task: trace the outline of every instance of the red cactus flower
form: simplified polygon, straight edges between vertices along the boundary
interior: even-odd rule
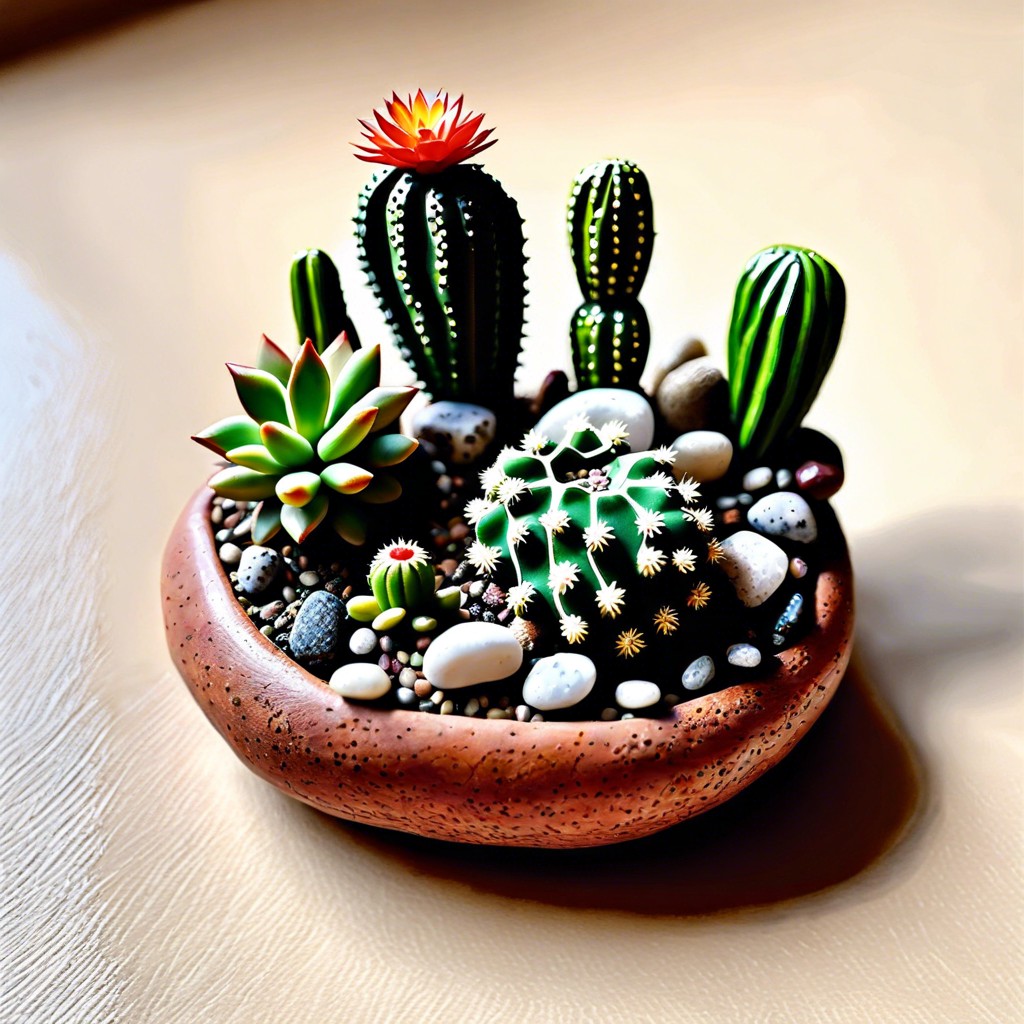
[[[449,105],[449,94],[445,92],[424,95],[422,89],[403,102],[394,92],[392,101],[385,101],[387,114],[375,109],[376,126],[365,120],[359,122],[366,130],[363,134],[371,145],[352,144],[359,150],[358,157],[365,161],[413,170],[426,174],[436,173],[448,167],[466,160],[492,145],[498,140],[486,141],[494,129],[478,131],[484,115],[462,114],[463,95]]]

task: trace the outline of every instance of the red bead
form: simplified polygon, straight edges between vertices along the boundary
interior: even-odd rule
[[[814,498],[824,500],[830,498],[839,491],[844,481],[844,473],[841,468],[830,464],[813,461],[807,461],[796,470],[795,477],[798,488]]]

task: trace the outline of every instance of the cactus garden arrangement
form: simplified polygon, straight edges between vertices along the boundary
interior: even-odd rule
[[[378,302],[383,323],[361,323],[364,341],[386,325],[418,386],[382,385],[380,344],[360,345],[333,261],[317,248],[300,252],[291,265],[291,292],[299,346],[259,341],[254,366],[228,365],[243,413],[220,420],[194,437],[226,463],[212,477],[211,526],[222,566],[253,630],[322,681],[323,693],[391,710],[537,723],[667,716],[675,705],[748,679],[773,679],[778,655],[814,629],[815,586],[825,547],[839,531],[827,502],[844,481],[841,455],[831,440],[801,425],[833,361],[844,317],[845,287],[833,265],[810,248],[775,245],[755,254],[742,270],[727,331],[728,380],[697,340],[655,339],[660,365],[647,366],[652,331],[639,295],[652,263],[654,230],[651,188],[641,167],[627,159],[602,159],[583,168],[572,183],[567,212],[568,252],[583,299],[571,317],[569,344],[575,391],[555,372],[539,395],[518,397],[515,388],[527,306],[523,220],[509,192],[473,159],[497,141],[461,100],[419,92],[405,99],[395,96],[367,122],[356,155],[377,167],[357,201],[356,234],[365,283]]]

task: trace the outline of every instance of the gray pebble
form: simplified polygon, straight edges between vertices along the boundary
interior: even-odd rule
[[[227,542],[231,536],[231,529],[220,529],[215,535],[215,540],[219,543]]]
[[[305,571],[300,574],[299,581],[302,586],[307,588],[316,587],[320,581],[319,575],[314,571]]]
[[[343,601],[326,591],[317,591],[307,598],[298,612],[289,641],[292,653],[296,659],[314,663],[328,659],[333,655],[338,644],[341,622],[345,614]]]
[[[749,644],[743,643],[730,646],[727,652],[727,659],[730,664],[736,667],[751,669],[759,666],[761,662],[761,653],[757,648]]]
[[[282,599],[289,603],[296,601],[297,593],[293,587],[289,586],[284,586],[282,590]]]
[[[409,668],[403,668],[399,674],[398,681],[401,686],[410,688],[414,687],[418,677],[415,669]]]
[[[232,536],[239,538],[249,535],[251,531],[252,521],[252,516],[247,516],[233,529]]]
[[[693,660],[683,673],[681,681],[684,688],[691,691],[695,691],[704,687],[714,678],[715,670],[713,659],[706,655]]]
[[[785,468],[778,470],[775,476],[776,484],[779,489],[786,489],[790,487],[793,481],[793,473],[789,470]]]
[[[396,691],[397,698],[400,704],[406,705],[410,705],[416,702],[417,698],[413,690],[403,686]]]

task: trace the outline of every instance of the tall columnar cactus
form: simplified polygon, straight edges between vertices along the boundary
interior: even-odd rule
[[[557,445],[531,431],[518,449],[506,449],[482,476],[485,495],[468,503],[465,514],[476,530],[476,539],[467,552],[468,561],[508,588],[508,602],[518,615],[531,616],[546,609],[556,618],[562,638],[570,645],[611,638],[615,655],[629,659],[659,637],[667,637],[686,627],[686,619],[698,616],[711,599],[715,563],[724,559],[721,545],[713,536],[713,511],[698,504],[699,488],[688,477],[677,483],[669,471],[676,454],[669,448],[628,454],[626,427],[616,422],[594,429],[583,419],[571,426]],[[611,630],[601,625],[591,629],[594,618],[610,620]]]
[[[358,349],[360,344],[354,325],[348,315],[337,269],[328,255],[317,249],[301,250],[293,257],[290,278],[293,312],[301,345],[307,338],[312,340],[317,352],[322,353],[344,331],[353,349]]]
[[[419,445],[415,439],[383,430],[397,420],[416,393],[415,387],[380,387],[380,346],[354,351],[342,335],[319,356],[311,341],[306,341],[294,361],[264,336],[256,368],[228,364],[245,415],[220,420],[192,438],[234,464],[211,478],[210,487],[222,497],[261,501],[253,517],[252,538],[262,544],[283,528],[298,543],[304,542],[321,523],[328,522],[346,542],[364,544],[370,519],[379,516],[372,506],[397,500],[403,489],[398,477],[388,470],[405,461]]]
[[[796,430],[810,407],[833,360],[839,342],[845,310],[845,287],[839,274],[829,262],[812,250],[787,246],[773,246],[758,253],[747,263],[737,287],[728,340],[728,361],[731,408],[740,447],[755,459]]]
[[[460,163],[493,143],[487,140],[491,130],[477,133],[483,116],[462,115],[462,97],[450,106],[447,94],[428,97],[420,91],[415,98],[386,102],[388,117],[377,111],[377,127],[363,122],[370,145],[360,147],[362,159],[394,168],[375,176],[362,192],[356,230],[364,265],[375,293],[405,357],[432,398],[471,401],[498,408],[511,402],[522,337],[526,293],[523,224],[515,201],[478,165]]]
[[[640,167],[629,161],[616,159],[596,162],[584,168],[574,179],[568,207],[568,228],[570,247],[577,279],[585,300],[575,311],[570,330],[574,369],[578,387],[614,386],[637,387],[649,353],[650,326],[638,296],[650,264],[654,238],[652,201],[647,180]]]

